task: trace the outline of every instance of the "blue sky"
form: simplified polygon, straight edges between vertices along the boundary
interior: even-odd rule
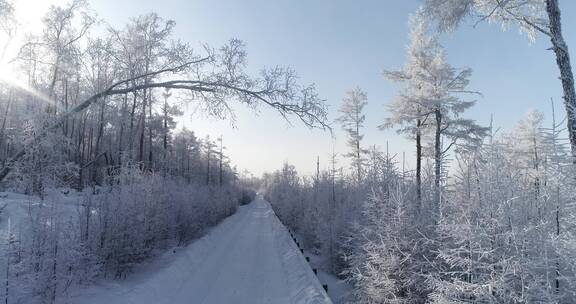
[[[391,153],[406,153],[408,160],[413,159],[413,144],[391,131],[378,131],[376,127],[387,115],[383,105],[391,100],[398,88],[381,77],[382,69],[400,69],[404,63],[408,31],[408,17],[421,4],[419,0],[388,1],[302,0],[218,0],[91,0],[91,5],[101,18],[116,26],[121,26],[132,17],[153,11],[165,18],[175,20],[177,24],[175,36],[196,46],[206,42],[215,48],[233,37],[241,39],[247,44],[249,70],[255,72],[264,66],[289,65],[297,71],[302,82],[316,84],[321,96],[326,99],[331,111],[331,118],[335,118],[341,99],[347,90],[360,85],[368,94],[367,117],[364,142],[366,146],[375,144],[385,149],[388,140]],[[471,67],[474,71],[470,88],[483,93],[476,107],[466,115],[487,125],[493,112],[495,126],[510,129],[530,108],[537,108],[550,115],[550,97],[556,101],[558,113],[563,113],[560,83],[553,53],[547,49],[550,43],[542,36],[532,45],[515,27],[503,32],[499,25],[484,23],[473,28],[471,24],[464,25],[456,33],[443,36],[449,59],[455,67]],[[292,128],[275,113],[264,108],[257,114],[240,106],[236,107],[238,119],[235,129],[227,122],[207,118],[197,114],[184,116],[181,124],[203,136],[209,134],[214,137],[222,135],[231,158],[238,167],[257,174],[279,168],[285,160],[296,165],[300,172],[310,173],[315,166],[316,155],[320,155],[322,168],[328,166],[327,160],[333,143],[329,133],[309,130],[296,122]],[[576,49],[576,1],[562,0],[561,4],[565,37],[569,46]],[[342,154],[346,151],[344,134],[335,126],[335,149]]]

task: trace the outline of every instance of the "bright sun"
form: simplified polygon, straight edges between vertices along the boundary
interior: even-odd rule
[[[14,65],[9,62],[17,56],[19,50],[17,46],[22,45],[25,36],[29,34],[37,34],[41,33],[43,16],[51,5],[57,5],[67,3],[67,1],[61,0],[49,0],[45,1],[31,0],[16,0],[12,2],[16,24],[11,36],[4,32],[0,32],[0,81],[12,88],[26,92],[30,95],[38,98],[47,102],[51,102],[45,95],[30,87],[21,78],[15,70]]]

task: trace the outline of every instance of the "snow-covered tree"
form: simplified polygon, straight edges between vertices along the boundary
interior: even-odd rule
[[[361,145],[363,137],[362,130],[365,119],[364,108],[367,104],[367,94],[358,87],[349,91],[348,91],[343,99],[339,111],[341,115],[339,116],[337,120],[342,126],[347,135],[347,144],[351,151],[344,155],[351,159],[351,167],[353,170],[358,183],[362,182],[363,176],[364,158],[365,150]]]
[[[466,19],[471,18],[477,23],[484,21],[496,22],[501,24],[504,29],[512,25],[516,25],[534,42],[538,33],[549,38],[556,57],[556,62],[559,69],[563,92],[564,103],[567,116],[567,128],[571,145],[572,156],[576,155],[576,115],[575,111],[576,105],[576,94],[573,75],[568,48],[563,36],[561,21],[561,13],[558,0],[447,0],[426,0],[424,4],[424,11],[436,20],[440,31],[452,31]]]
[[[385,70],[384,76],[390,80],[405,85],[400,93],[385,107],[390,114],[380,127],[381,129],[399,127],[398,132],[407,136],[415,140],[416,160],[416,166],[415,173],[417,192],[417,204],[421,205],[422,197],[422,188],[421,184],[422,176],[422,160],[423,156],[422,145],[422,140],[423,136],[426,132],[431,111],[427,107],[426,101],[427,97],[424,90],[423,77],[426,73],[426,63],[431,61],[430,57],[438,46],[438,42],[435,36],[430,35],[426,19],[422,16],[421,12],[418,12],[410,18],[410,42],[407,52],[407,61],[403,69],[398,71]]]
[[[101,157],[107,158],[108,163],[122,158],[118,154],[127,154],[135,158],[145,167],[155,170],[155,145],[164,134],[161,124],[157,124],[158,108],[153,105],[159,100],[155,90],[161,88],[187,100],[199,101],[199,108],[212,116],[235,119],[230,102],[238,102],[252,108],[268,106],[274,109],[285,119],[295,118],[308,127],[328,128],[327,113],[323,100],[318,96],[314,85],[301,85],[296,80],[296,74],[292,69],[279,67],[263,70],[259,76],[251,76],[246,73],[246,54],[243,41],[232,39],[219,49],[205,48],[205,55],[193,50],[190,46],[172,38],[174,22],[152,14],[135,18],[124,30],[110,29],[108,35],[100,40],[86,38],[91,20],[87,16],[79,29],[75,28],[76,23],[69,20],[83,1],[76,1],[67,8],[53,7],[46,21],[47,26],[64,17],[65,35],[51,34],[37,39],[46,39],[45,43],[31,42],[22,47],[16,62],[24,66],[30,78],[30,83],[41,91],[54,92],[47,95],[62,102],[66,111],[55,112],[49,109],[53,116],[41,132],[24,144],[16,146],[0,172],[0,179],[4,179],[12,169],[17,161],[41,138],[62,128],[68,132],[72,141],[76,136],[81,147],[90,146],[85,153],[76,151],[79,156],[77,162],[93,164]],[[119,130],[110,134],[117,137],[117,149],[102,152],[101,142],[109,141],[109,137],[103,139],[103,123],[102,115],[95,116],[98,126],[91,126],[93,112],[103,114],[102,108],[110,106],[121,110],[111,115]],[[78,55],[83,52],[82,46],[88,46],[91,55],[85,63]],[[46,57],[51,60],[49,65],[52,69],[44,67]],[[89,87],[84,87],[83,79],[90,80]],[[61,50],[62,43],[66,47],[65,58]],[[65,71],[53,66],[66,66]],[[64,59],[66,64],[54,64]],[[64,71],[68,77],[61,77]],[[105,60],[101,55],[110,57]]]
[[[422,88],[426,93],[426,108],[431,112],[433,129],[434,186],[434,205],[433,212],[437,212],[441,201],[441,189],[442,163],[445,156],[453,145],[462,140],[477,144],[481,142],[485,129],[478,126],[474,121],[459,117],[463,112],[473,106],[475,102],[461,99],[460,94],[471,92],[467,90],[471,69],[458,70],[447,63],[444,51],[440,48],[436,48],[431,55],[429,62],[424,62],[426,72],[423,77]],[[444,139],[448,139],[448,144],[444,145]]]
[[[574,274],[570,266],[560,266],[569,264],[570,259],[566,260],[558,240],[567,235],[570,228],[565,229],[561,217],[569,217],[573,212],[562,203],[570,195],[560,189],[573,183],[569,178],[560,183],[554,176],[564,170],[556,171],[558,167],[571,168],[568,152],[560,160],[562,148],[558,143],[557,122],[553,122],[552,133],[544,132],[542,113],[531,111],[511,133],[496,137],[493,132],[482,145],[461,150],[458,157],[458,167],[442,210],[443,215],[439,224],[440,244],[438,251],[441,263],[437,272],[429,276],[429,283],[434,290],[430,297],[436,303],[459,303],[471,301],[493,303],[519,303],[523,302],[554,303],[568,303],[572,292],[569,286]],[[564,210],[564,216],[559,214]]]
[[[458,70],[447,63],[445,52],[435,36],[430,34],[427,21],[421,10],[412,17],[411,41],[408,51],[408,61],[403,71],[389,71],[384,73],[390,79],[406,83],[402,93],[388,107],[393,115],[387,119],[382,127],[388,127],[397,125],[401,126],[400,132],[409,134],[416,137],[417,166],[416,175],[419,201],[421,196],[420,174],[421,146],[420,142],[424,127],[428,128],[433,137],[433,155],[435,166],[435,179],[434,202],[437,210],[441,199],[441,189],[442,161],[453,145],[462,140],[471,141],[478,144],[485,130],[477,125],[472,120],[460,118],[463,112],[474,105],[474,101],[467,101],[460,98],[462,93],[474,93],[467,89],[471,73],[470,69]],[[448,140],[447,144],[443,145],[444,139]],[[437,213],[433,208],[432,212]]]

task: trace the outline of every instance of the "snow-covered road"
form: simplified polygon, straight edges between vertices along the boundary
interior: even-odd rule
[[[287,231],[274,214],[268,202],[259,197],[249,205],[240,207],[237,213],[227,219],[210,231],[207,235],[175,253],[166,254],[146,269],[142,269],[127,280],[103,285],[86,290],[72,299],[74,303],[124,304],[167,303],[223,304],[242,303],[256,304],[261,303],[331,303],[320,283],[291,239]]]

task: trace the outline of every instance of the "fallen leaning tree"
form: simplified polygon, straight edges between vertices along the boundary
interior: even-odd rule
[[[132,77],[127,77],[116,81],[85,99],[70,110],[62,114],[51,124],[23,145],[21,149],[14,153],[0,170],[0,183],[6,178],[14,166],[27,152],[30,148],[49,133],[54,131],[71,118],[83,112],[89,107],[110,96],[119,95],[154,89],[179,90],[188,93],[188,100],[200,101],[203,107],[211,114],[224,117],[228,114],[233,117],[234,113],[229,102],[236,101],[255,109],[261,104],[274,108],[288,123],[290,117],[295,117],[310,128],[330,129],[327,120],[327,107],[318,95],[314,85],[302,86],[296,82],[297,77],[293,69],[277,67],[262,70],[259,78],[250,77],[244,72],[246,55],[241,40],[233,39],[217,52],[206,48],[208,54],[203,57],[194,56],[191,51],[188,56],[180,54],[179,58],[165,68]]]

